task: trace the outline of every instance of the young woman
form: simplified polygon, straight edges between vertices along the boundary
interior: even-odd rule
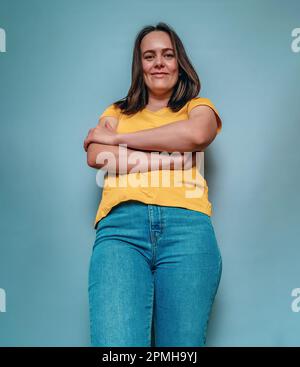
[[[222,123],[217,110],[208,98],[197,97],[200,90],[200,81],[176,32],[163,22],[156,26],[146,26],[138,34],[135,41],[132,64],[132,83],[126,97],[110,105],[100,117],[99,124],[89,132],[84,142],[88,165],[105,171],[103,192],[95,220],[96,237],[92,252],[89,273],[89,294],[91,337],[92,346],[205,346],[207,326],[222,272],[222,260],[211,220],[212,206],[208,198],[208,189],[206,181],[199,171],[198,158],[221,130]],[[150,344],[152,333],[156,343]]]

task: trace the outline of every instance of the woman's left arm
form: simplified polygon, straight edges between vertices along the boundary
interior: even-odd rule
[[[131,148],[155,151],[166,151],[171,152],[176,151],[180,152],[197,151],[202,151],[213,141],[217,134],[217,121],[214,111],[209,107],[205,105],[201,105],[193,108],[191,111],[187,120],[182,120],[170,123],[160,127],[144,130],[126,134],[117,134],[116,141],[117,144],[127,144],[127,146]]]

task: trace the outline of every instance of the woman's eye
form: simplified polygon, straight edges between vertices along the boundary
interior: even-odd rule
[[[175,55],[171,54],[166,54],[165,56],[169,57],[173,57]],[[154,57],[151,55],[149,55],[144,58],[147,59]]]

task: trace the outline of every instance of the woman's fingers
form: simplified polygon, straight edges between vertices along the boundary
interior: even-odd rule
[[[89,142],[87,138],[84,140],[84,150],[87,151],[88,145]]]
[[[103,135],[106,136],[108,131],[115,133],[117,133],[116,132],[113,126],[112,127],[108,121],[105,121],[104,126],[98,125],[94,128],[89,129],[88,135],[84,141],[84,150],[87,151],[88,147],[89,144],[94,141],[98,143],[100,139]],[[112,134],[108,133],[108,137],[109,136]],[[105,127],[108,130],[106,131],[105,132]],[[103,142],[104,144],[106,143],[104,142]]]

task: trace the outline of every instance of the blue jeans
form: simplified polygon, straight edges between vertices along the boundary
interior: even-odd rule
[[[92,346],[120,347],[165,346],[204,346],[206,341],[206,331],[213,303],[219,284],[222,271],[222,260],[210,217],[203,213],[179,207],[152,205],[132,200],[121,203],[111,209],[110,213],[98,222],[95,240],[90,261],[89,276],[89,301],[91,341]],[[151,333],[154,333],[155,345],[151,344]]]

